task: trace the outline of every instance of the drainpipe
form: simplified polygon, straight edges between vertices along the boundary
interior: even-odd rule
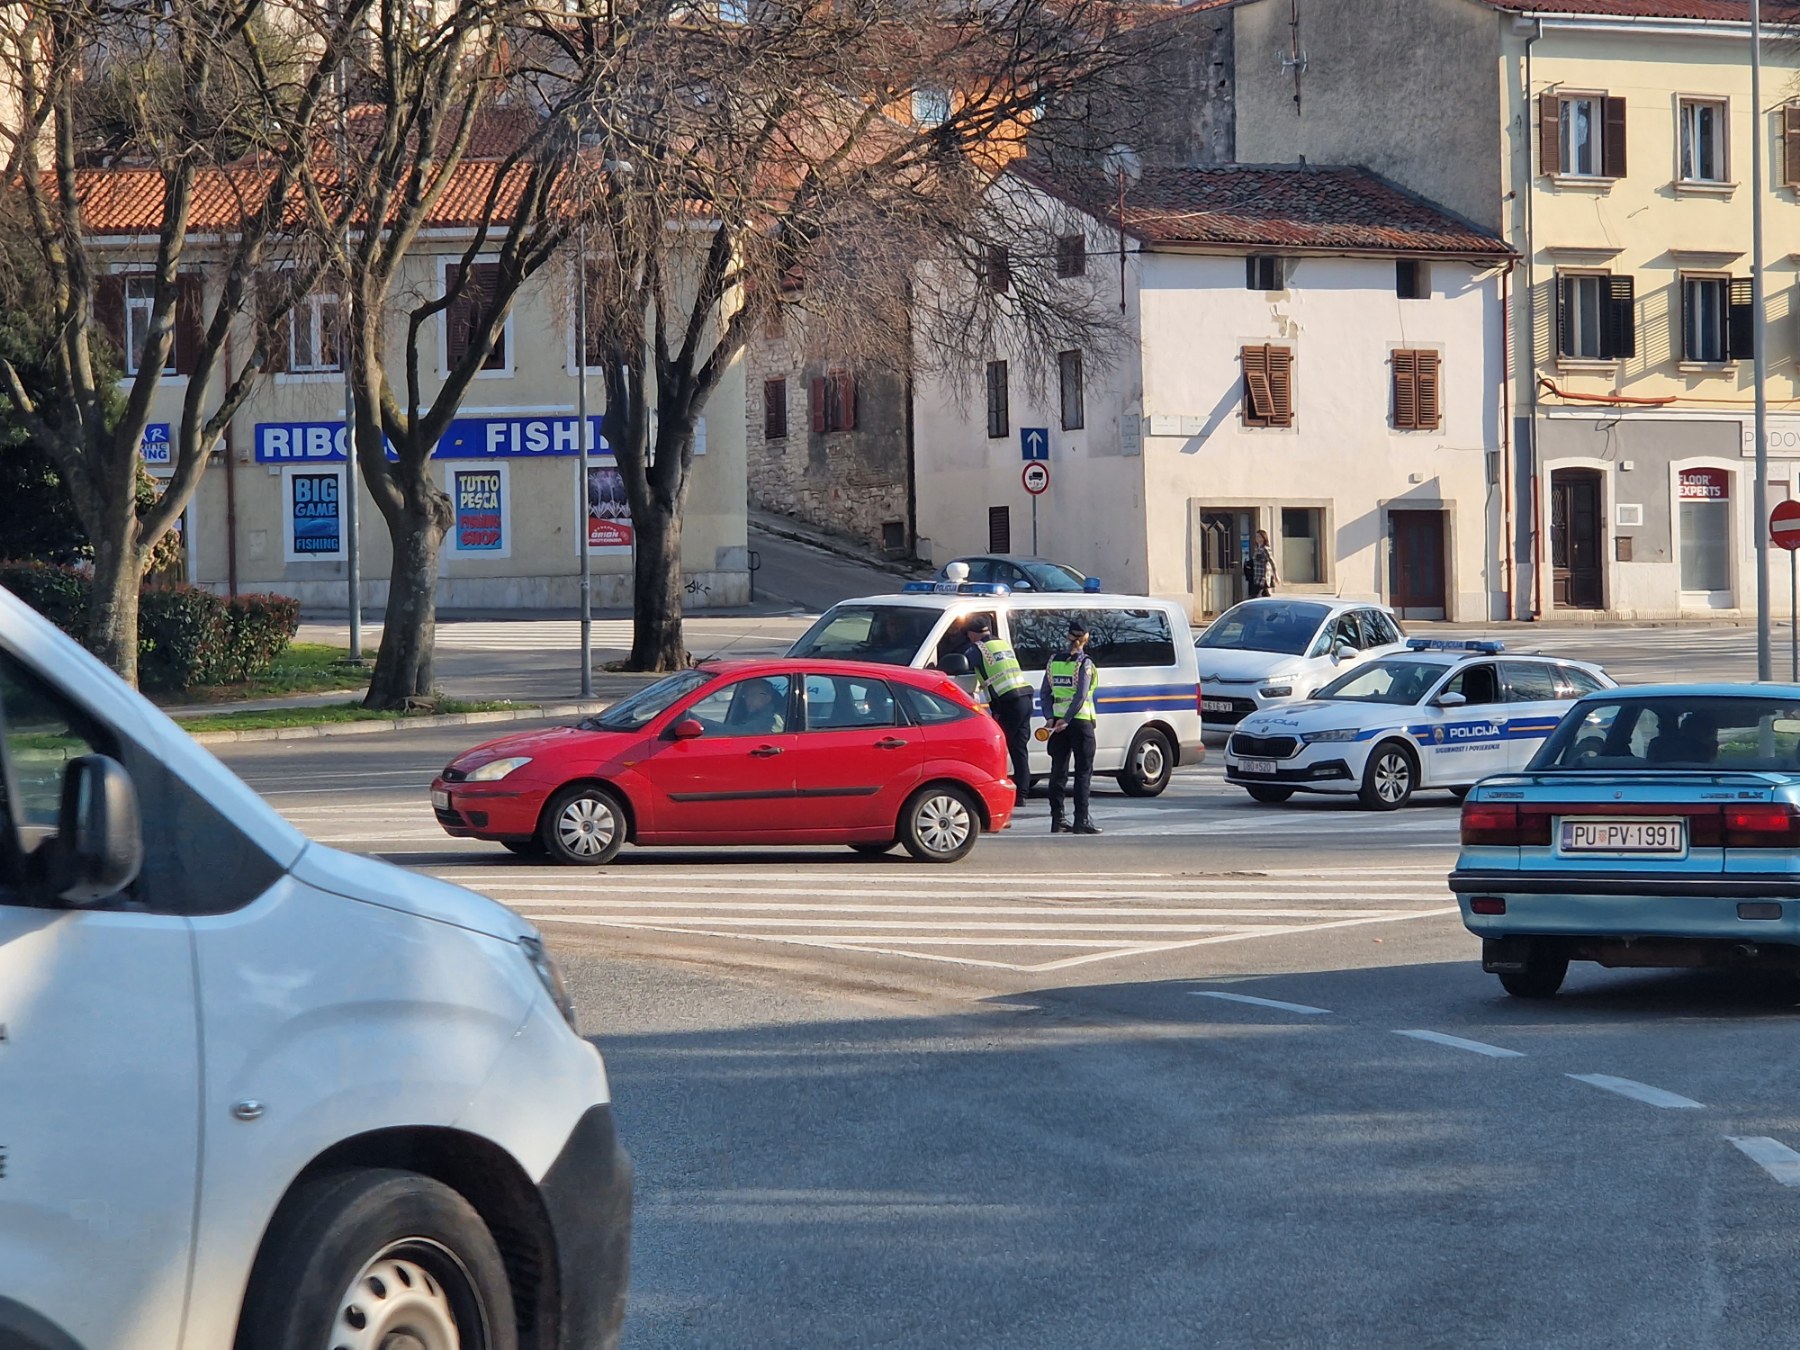
[[[1510,332],[1511,326],[1510,281],[1517,260],[1511,260],[1500,278],[1501,296],[1502,380],[1503,412],[1500,479],[1503,499],[1502,532],[1503,557],[1502,564],[1506,604],[1503,617],[1510,622],[1516,613],[1513,527],[1512,522],[1512,444],[1511,351]]]
[[[1535,340],[1538,328],[1538,289],[1536,285],[1534,211],[1535,181],[1532,170],[1532,139],[1530,125],[1535,96],[1532,74],[1532,48],[1542,35],[1542,22],[1539,18],[1525,44],[1524,71],[1524,157],[1526,170],[1521,188],[1525,198],[1525,236],[1522,250],[1526,265],[1527,322],[1526,339],[1519,344],[1519,354],[1530,363],[1529,398],[1529,445],[1523,448],[1522,458],[1528,466],[1532,485],[1532,512],[1530,537],[1533,578],[1532,620],[1541,618],[1543,553],[1541,534],[1541,494],[1537,471],[1537,439],[1540,415],[1540,399],[1535,377]]]
[[[237,461],[233,437],[235,416],[225,423],[223,434],[223,446],[225,465],[225,486],[227,521],[228,595],[234,599],[239,593],[236,495],[235,484]],[[228,326],[224,346],[225,386],[229,388],[233,378],[233,332]]]

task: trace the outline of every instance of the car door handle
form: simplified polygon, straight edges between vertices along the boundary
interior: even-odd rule
[[[896,749],[905,747],[908,743],[905,739],[893,737],[886,737],[874,743],[875,748],[886,749]]]
[[[762,745],[750,751],[751,757],[772,757],[783,753],[781,746]]]

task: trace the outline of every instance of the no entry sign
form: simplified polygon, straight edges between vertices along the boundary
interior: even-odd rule
[[[1791,551],[1800,549],[1800,501],[1789,501],[1778,503],[1772,510],[1769,524],[1771,540],[1775,545]]]

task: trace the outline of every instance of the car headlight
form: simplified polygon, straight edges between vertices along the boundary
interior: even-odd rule
[[[1282,698],[1291,696],[1293,690],[1291,684],[1285,683],[1274,683],[1260,687],[1259,692],[1263,698]]]
[[[470,772],[465,781],[474,782],[487,782],[499,780],[531,762],[531,757],[519,756],[493,760]]]
[[[575,1008],[560,966],[544,946],[540,937],[528,935],[518,938],[518,945],[537,974],[546,991],[572,1030],[578,1030]]]
[[[1300,734],[1301,742],[1310,744],[1315,743],[1346,742],[1355,740],[1358,734],[1357,730],[1345,728]]]

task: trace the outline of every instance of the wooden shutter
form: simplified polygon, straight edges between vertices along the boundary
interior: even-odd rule
[[[1416,364],[1417,416],[1416,424],[1419,429],[1436,430],[1440,424],[1440,352],[1424,350],[1414,353]]]
[[[174,314],[174,336],[172,356],[174,374],[187,375],[194,371],[202,338],[203,283],[199,274],[183,273],[177,275]]]
[[[1247,346],[1240,351],[1246,394],[1243,412],[1244,420],[1248,425],[1263,426],[1270,425],[1274,407],[1274,402],[1269,379],[1269,358],[1271,350],[1268,346]]]
[[[1556,336],[1556,354],[1560,356],[1570,356],[1574,354],[1572,350],[1572,315],[1575,303],[1573,291],[1575,278],[1559,275],[1554,279]]]
[[[822,433],[828,430],[827,403],[827,383],[825,377],[817,377],[811,380],[809,388],[811,428],[813,432]]]
[[[1004,246],[989,246],[986,255],[986,277],[989,287],[996,292],[1003,293],[1009,289],[1011,279],[1009,250]]]
[[[468,268],[460,290],[444,312],[446,325],[446,368],[453,371],[466,356],[479,330],[487,321],[497,288],[498,263],[475,263]],[[483,364],[483,369],[504,368],[507,364],[504,330],[496,334],[492,349]],[[446,275],[446,284],[453,284],[456,269],[452,266]]]
[[[1291,426],[1293,421],[1292,368],[1293,354],[1291,348],[1271,347],[1267,349],[1268,381],[1272,407],[1270,425],[1284,427]]]
[[[1783,143],[1783,183],[1789,186],[1800,186],[1800,103],[1788,103],[1782,109]]]
[[[1008,364],[1004,361],[992,361],[987,364],[988,438],[999,438],[1009,434],[1009,413]]]
[[[853,431],[856,427],[856,382],[853,374],[845,370],[832,373],[832,411],[836,414],[831,419],[831,429],[835,431]]]
[[[1561,99],[1556,93],[1543,93],[1539,100],[1539,140],[1540,172],[1545,175],[1554,175],[1565,171],[1561,161],[1561,137],[1560,133]]]
[[[1605,345],[1602,355],[1608,358],[1632,358],[1636,356],[1635,327],[1634,278],[1629,275],[1607,277],[1608,293],[1605,321]]]
[[[1603,106],[1602,175],[1613,178],[1624,178],[1627,171],[1626,136],[1626,100],[1622,97],[1606,97],[1601,100]]]
[[[763,390],[764,412],[764,439],[776,439],[785,438],[787,434],[786,399],[786,379],[772,379],[764,381]]]
[[[1010,507],[1002,505],[989,507],[988,549],[990,553],[1002,554],[1011,553],[1010,522]]]
[[[1728,288],[1727,329],[1726,336],[1726,360],[1749,360],[1754,356],[1754,321],[1753,284],[1751,278],[1731,278]]]
[[[109,339],[119,354],[122,368],[129,363],[129,355],[125,350],[125,292],[126,278],[124,274],[110,273],[97,278],[94,289],[94,322]]]
[[[1415,429],[1419,426],[1418,373],[1417,354],[1409,350],[1397,350],[1392,353],[1392,383],[1393,424],[1396,429]]]

